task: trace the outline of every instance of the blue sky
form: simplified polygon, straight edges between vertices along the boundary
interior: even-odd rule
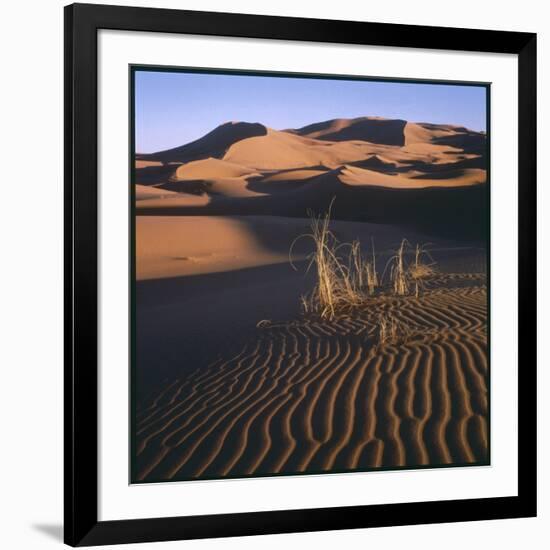
[[[226,121],[258,122],[275,129],[297,128],[312,123],[335,118],[351,118],[361,116],[379,116],[389,118],[399,118],[414,122],[448,123],[462,125],[474,130],[486,130],[485,87],[429,84],[339,80],[264,76],[208,74],[146,71],[139,70],[135,74],[136,142],[136,153],[148,153],[175,147],[197,139]]]

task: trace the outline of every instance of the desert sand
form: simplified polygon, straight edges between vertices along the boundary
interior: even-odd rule
[[[415,335],[408,342],[376,349],[365,334],[376,309],[331,323],[305,320],[288,323],[266,323],[241,349],[200,368],[168,381],[153,397],[142,401],[137,418],[138,479],[143,480],[178,479],[388,467],[397,467],[485,462],[487,455],[487,404],[486,293],[484,276],[443,276],[440,285],[413,303],[404,298],[381,304],[414,329]]]
[[[487,316],[487,188],[485,159],[486,135],[457,126],[363,117],[326,121],[297,129],[275,130],[258,123],[229,122],[194,142],[162,152],[136,156],[136,306],[134,478],[139,482],[489,463]],[[309,264],[316,245],[310,237],[311,218],[326,213],[330,207],[329,227],[338,243],[357,243],[367,259],[375,244],[380,286],[374,294],[328,318],[304,309],[302,301],[319,284],[315,264]],[[412,244],[405,259],[412,266],[415,244],[427,245],[432,263],[420,291],[397,295],[391,290],[391,261],[403,238]],[[379,325],[389,318],[399,329],[396,337],[384,339]]]
[[[459,238],[481,237],[487,228],[486,216],[488,195],[486,181],[485,134],[450,125],[420,124],[369,117],[357,119],[328,121],[295,130],[277,131],[258,124],[230,123],[220,126],[196,142],[168,151],[139,156],[136,162],[163,163],[136,169],[136,183],[178,192],[182,198],[166,197],[141,200],[136,205],[138,215],[271,215],[306,218],[310,209],[321,214],[334,197],[336,218],[383,223],[394,223],[414,229]]]
[[[283,262],[288,262],[288,250],[297,231],[288,231],[288,226],[279,218],[275,220],[247,217],[175,216],[145,216],[137,218],[136,245],[136,253],[139,259],[136,265],[136,274],[137,280],[157,279],[188,275],[212,273]],[[277,232],[278,245],[275,250],[263,245],[262,240],[273,238],[268,232]],[[297,225],[293,219],[291,227]],[[302,220],[301,229],[305,227]]]

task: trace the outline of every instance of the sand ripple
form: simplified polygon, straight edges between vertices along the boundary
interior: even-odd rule
[[[138,480],[149,481],[310,472],[359,470],[371,468],[483,463],[488,461],[488,432],[486,287],[482,276],[447,276],[441,285],[435,284],[420,299],[387,298],[375,303],[366,311],[332,322],[304,319],[291,323],[269,324],[257,330],[257,337],[237,353],[166,384],[162,391],[139,404],[136,439]],[[381,313],[394,315],[412,331],[407,340],[393,345],[376,346],[368,331]]]

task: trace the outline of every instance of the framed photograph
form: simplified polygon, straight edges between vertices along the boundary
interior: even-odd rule
[[[536,516],[536,35],[524,33],[75,4],[65,8],[65,542],[77,546]]]

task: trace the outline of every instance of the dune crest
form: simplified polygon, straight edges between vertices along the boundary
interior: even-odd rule
[[[260,174],[245,166],[210,157],[207,159],[189,162],[178,167],[175,171],[173,179],[179,181],[186,180],[211,179],[250,176],[259,176]]]
[[[299,135],[329,141],[343,141],[358,140],[387,145],[401,146],[405,144],[405,140],[403,130],[407,122],[403,120],[394,120],[377,117],[359,117],[352,119],[335,119],[314,124],[290,131]]]
[[[148,154],[139,155],[139,160],[145,160],[167,162],[186,162],[210,157],[221,158],[230,146],[240,140],[256,136],[266,135],[268,129],[263,125],[258,123],[236,122],[229,122],[219,126],[201,138],[189,143],[175,148]]]
[[[371,170],[346,165],[342,170],[338,178],[342,182],[349,185],[358,186],[375,186],[398,189],[422,189],[434,187],[460,187],[476,185],[485,183],[486,179],[486,171],[479,169],[469,169],[441,171],[430,175],[416,172],[400,175],[391,175]]]
[[[351,144],[341,143],[325,143],[284,132],[270,130],[267,135],[243,140],[232,145],[224,156],[224,160],[253,167],[260,170],[295,169],[312,167],[322,165],[333,167],[337,166],[348,160],[358,160],[365,157],[364,150]]]

